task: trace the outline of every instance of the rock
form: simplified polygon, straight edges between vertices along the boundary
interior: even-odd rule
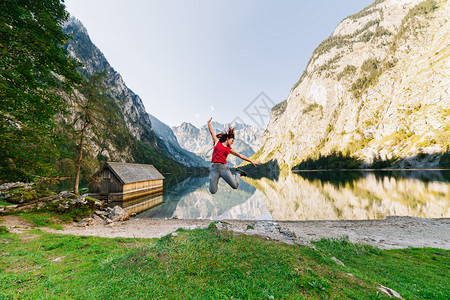
[[[267,237],[273,240],[275,240],[290,244],[294,244],[303,245],[314,248],[316,247],[306,239],[299,237],[292,231],[287,228],[282,228],[279,224],[275,222],[265,221],[261,221],[252,223],[247,226],[247,228],[253,228],[250,230],[245,229],[242,233],[248,232],[249,233]]]
[[[58,197],[50,201],[54,203],[60,201],[64,199],[65,198],[63,198],[58,195]]]
[[[108,214],[108,218],[115,222],[116,221],[124,221],[128,219],[129,217],[128,213],[119,206],[117,205],[113,208],[107,208],[106,210]]]
[[[401,299],[403,299],[400,294],[393,290],[389,288],[382,285],[378,285],[380,286],[376,288],[389,296]]]
[[[174,232],[170,235],[174,237],[178,236],[178,233],[177,232]]]
[[[79,227],[83,227],[90,226],[92,224],[93,220],[92,218],[85,218],[81,220],[75,225]]]
[[[101,207],[103,206],[103,203],[100,201],[94,201],[94,206]]]
[[[77,195],[71,192],[63,191],[59,193],[59,197],[60,196],[63,198],[67,198],[76,197]]]
[[[21,182],[16,182],[14,183],[5,183],[1,185],[0,186],[0,191],[7,191],[11,189],[23,187],[27,186],[31,186],[33,184],[28,184]]]
[[[106,225],[111,224],[114,222],[112,220],[106,217],[105,216],[104,223]]]
[[[58,210],[64,210],[62,211],[67,210],[69,209],[69,206],[67,202],[62,202],[64,203],[60,203],[58,206]]]
[[[93,215],[91,218],[93,219],[93,225],[100,225],[104,223],[104,219],[97,215]]]
[[[109,215],[108,214],[106,211],[102,211],[98,210],[99,211],[95,211],[94,213],[99,216],[103,218],[105,218]]]
[[[227,230],[230,228],[228,227],[232,225],[226,222],[220,221],[218,222],[216,222],[215,225],[217,229],[222,230],[226,229]]]
[[[181,228],[187,230],[192,230],[200,228],[203,228],[197,225],[192,225],[190,226],[185,226]]]
[[[62,259],[66,257],[63,256],[62,257],[58,257],[54,259],[50,260],[53,262],[58,262],[62,260]]]
[[[260,221],[248,224],[245,228],[241,228],[232,224],[223,221],[215,222],[215,227],[220,230],[229,230],[240,233],[252,235],[258,235],[264,237],[268,240],[274,240],[279,241],[290,244],[294,244],[303,245],[311,247],[315,249],[315,246],[306,239],[298,236],[292,231],[285,227],[281,227],[278,223],[269,221]]]
[[[342,262],[335,257],[330,258],[338,264],[342,266],[345,266]]]
[[[55,202],[59,200],[60,200],[59,195],[52,195],[50,196],[45,197],[41,198],[40,197],[40,201],[51,201]]]
[[[38,202],[36,205],[36,209],[41,209],[45,206],[45,202]]]
[[[87,199],[86,201],[85,197],[79,197],[72,199],[70,202],[70,204],[87,204]]]

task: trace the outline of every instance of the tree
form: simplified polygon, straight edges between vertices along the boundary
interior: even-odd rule
[[[79,190],[79,183],[81,171],[81,167],[83,155],[83,151],[86,133],[89,127],[107,123],[102,118],[102,113],[101,113],[104,103],[109,99],[104,95],[105,89],[104,79],[106,75],[105,71],[102,72],[92,75],[80,86],[80,90],[84,97],[80,98],[76,98],[80,111],[79,117],[75,121],[75,128],[79,124],[80,129],[78,149],[78,154],[75,163],[76,169],[74,193],[78,194]]]
[[[65,110],[65,102],[62,94],[70,92],[73,85],[80,82],[81,78],[76,69],[80,65],[75,60],[68,57],[68,52],[62,46],[71,37],[62,32],[62,24],[69,18],[62,1],[58,0],[37,1],[33,0],[1,0],[0,5],[0,179],[8,180],[13,179],[30,179],[31,175],[49,172],[52,159],[49,155],[57,156],[56,150],[50,151],[52,143],[52,127],[54,123],[54,115]]]

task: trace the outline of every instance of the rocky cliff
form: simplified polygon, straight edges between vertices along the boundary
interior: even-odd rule
[[[206,125],[200,128],[200,129],[189,123],[184,122],[179,126],[172,127],[173,132],[176,136],[177,140],[181,147],[196,154],[204,159],[205,161],[210,162],[213,148],[213,144],[209,130]],[[255,153],[259,148],[261,144],[262,130],[259,128],[244,124],[236,123],[238,124],[231,124],[235,131],[235,141],[233,145],[233,149],[247,157],[249,157]],[[216,134],[225,131],[229,128],[230,124],[223,124],[215,122],[211,123]],[[240,164],[242,160],[232,155],[229,155],[227,161],[232,166],[236,166]]]
[[[96,108],[92,124],[86,134],[85,156],[91,172],[97,168],[102,161],[109,160],[123,162],[133,162],[153,164],[162,171],[173,171],[183,169],[182,165],[174,161],[164,153],[164,146],[154,134],[150,118],[139,96],[129,89],[125,84],[120,74],[113,69],[102,53],[91,41],[86,29],[81,22],[72,17],[64,25],[63,29],[65,33],[71,34],[73,38],[65,45],[71,56],[83,64],[78,71],[86,78],[101,72],[105,72],[103,98],[100,109]],[[69,113],[60,117],[62,125],[59,134],[71,136],[68,140],[77,141],[77,136],[82,126],[80,120],[84,113],[82,107],[86,105],[86,95],[82,93],[82,87],[66,97],[69,105]],[[68,145],[69,148],[76,145]]]
[[[177,161],[189,167],[208,167],[209,163],[202,158],[198,156],[193,153],[188,151],[180,146],[172,130],[169,126],[162,122],[154,116],[150,115],[150,119],[155,133],[160,142],[163,146],[166,153]]]
[[[450,146],[450,99],[449,95],[450,79],[450,26],[448,20],[450,5],[448,1],[389,0],[383,1],[378,0],[362,11],[345,19],[338,25],[333,34],[316,48],[302,76],[291,90],[288,99],[273,108],[270,122],[264,134],[262,147],[254,157],[264,161],[275,158],[282,166],[293,167],[305,159],[340,151],[370,163],[376,158],[397,160],[400,167],[422,166],[431,167],[438,166],[441,154]]]

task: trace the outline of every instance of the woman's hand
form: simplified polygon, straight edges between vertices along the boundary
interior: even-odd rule
[[[258,161],[251,161],[251,162],[255,167],[260,164],[262,163]]]
[[[214,145],[216,145],[219,140],[214,132],[213,128],[212,127],[211,120],[212,122],[212,117],[211,117],[208,122],[208,128],[212,137]]]

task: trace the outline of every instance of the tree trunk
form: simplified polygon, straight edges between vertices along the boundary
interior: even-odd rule
[[[79,194],[79,183],[81,168],[82,154],[84,141],[84,137],[86,130],[88,126],[88,122],[86,122],[83,127],[81,134],[80,141],[80,147],[79,152],[76,163],[76,172],[75,181],[74,192],[75,194]]]

